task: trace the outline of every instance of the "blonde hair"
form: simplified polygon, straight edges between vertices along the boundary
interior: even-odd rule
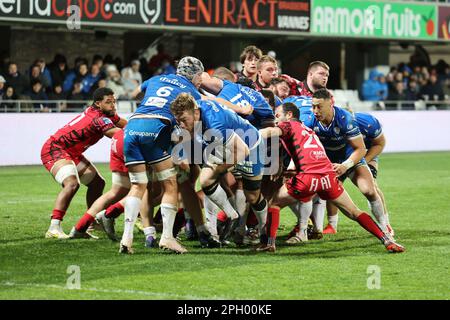
[[[257,63],[257,69],[260,70],[261,68],[262,64],[267,63],[272,63],[276,65],[277,65],[277,61],[272,57],[268,55],[263,55]]]

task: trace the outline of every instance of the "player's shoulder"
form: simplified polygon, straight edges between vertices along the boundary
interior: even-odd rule
[[[372,125],[379,124],[379,120],[374,116],[368,113],[358,112],[356,112],[355,115],[356,120],[357,120],[359,124],[360,122],[367,123]]]
[[[336,106],[334,106],[335,113],[335,117],[336,121],[340,124],[346,124],[348,123],[356,120],[354,115],[350,112],[340,107]]]

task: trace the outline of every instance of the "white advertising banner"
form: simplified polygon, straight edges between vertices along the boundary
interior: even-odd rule
[[[377,117],[382,124],[387,141],[385,152],[410,152],[433,151],[450,151],[450,111],[379,111],[370,113]],[[41,164],[40,155],[42,146],[46,140],[60,128],[72,120],[77,114],[62,113],[38,114],[28,114],[6,113],[0,115],[0,166]],[[85,156],[94,162],[109,162],[110,140],[105,137],[85,152]],[[122,117],[129,116],[122,113]]]

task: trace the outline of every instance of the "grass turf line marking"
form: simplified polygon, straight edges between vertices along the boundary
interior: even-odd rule
[[[102,293],[112,293],[123,294],[140,295],[158,297],[168,297],[187,300],[227,300],[230,298],[220,297],[213,297],[215,298],[208,297],[204,297],[189,295],[181,295],[169,293],[165,293],[153,292],[138,290],[107,289],[90,288],[86,288],[82,287],[79,289],[68,289],[67,287],[63,286],[47,284],[23,283],[23,284],[11,282],[1,282],[0,286],[13,287],[35,287],[52,289],[63,290],[73,292],[82,291],[86,291]]]

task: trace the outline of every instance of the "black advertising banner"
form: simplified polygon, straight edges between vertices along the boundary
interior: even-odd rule
[[[279,30],[308,32],[310,27],[310,0],[167,0],[164,20],[165,24],[170,25],[198,26],[212,28],[226,28],[249,29],[257,30],[260,29]]]
[[[47,22],[64,24],[68,21],[75,21],[79,17],[80,24],[93,25],[102,25],[106,26],[114,24],[151,25],[161,25],[162,21],[164,0],[75,0],[0,0],[0,20],[40,22]]]
[[[439,8],[438,21],[438,35],[440,39],[450,40],[450,6],[440,6]]]
[[[219,28],[234,29],[242,31],[249,30],[273,30],[301,32],[309,32],[310,20],[310,0],[126,0],[0,0],[0,20],[34,22],[68,24],[76,20],[82,25],[111,26],[143,28],[153,27],[161,29],[165,25],[175,29],[189,29],[189,27],[204,27],[210,29]]]

